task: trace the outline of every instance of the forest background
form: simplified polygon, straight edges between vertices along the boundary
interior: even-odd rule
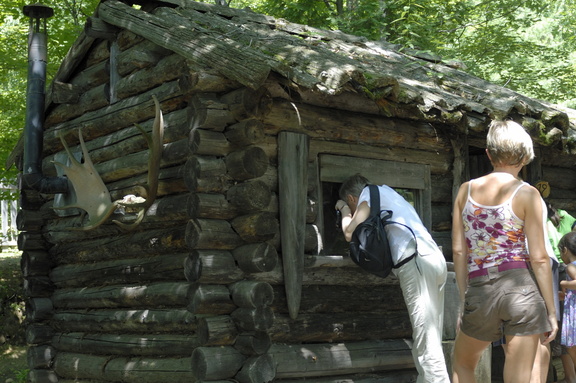
[[[250,7],[253,11],[324,29],[331,29],[397,44],[400,50],[409,48],[423,54],[438,56],[447,61],[460,63],[462,70],[531,97],[576,109],[576,0],[291,0],[207,0],[234,8]],[[15,182],[17,169],[7,167],[6,161],[16,144],[24,128],[27,72],[27,43],[29,19],[22,14],[23,6],[31,3],[18,0],[0,0],[0,182],[9,183]],[[71,45],[84,27],[85,19],[94,13],[99,0],[43,0],[42,3],[54,8],[54,16],[48,20],[48,85]]]

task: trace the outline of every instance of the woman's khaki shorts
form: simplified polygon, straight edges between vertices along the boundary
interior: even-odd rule
[[[546,305],[540,293],[533,275],[529,269],[513,269],[500,272],[490,270],[489,275],[476,277],[469,280],[468,288],[465,298],[465,306],[460,329],[467,335],[480,340],[492,342],[501,339],[503,335],[516,336],[530,335],[544,333],[551,330],[548,323]]]

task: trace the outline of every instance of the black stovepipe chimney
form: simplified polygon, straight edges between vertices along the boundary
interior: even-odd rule
[[[51,7],[40,4],[25,5],[23,11],[30,19],[28,46],[28,70],[25,123],[24,134],[24,159],[22,180],[25,186],[43,193],[52,194],[68,192],[68,180],[64,177],[45,177],[42,172],[42,162],[44,122],[45,92],[47,57],[47,46],[46,19],[54,15]]]

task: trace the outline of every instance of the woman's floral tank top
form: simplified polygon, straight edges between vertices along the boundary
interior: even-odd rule
[[[462,213],[465,234],[468,250],[468,272],[486,268],[513,261],[528,261],[529,257],[526,245],[524,229],[524,221],[517,217],[512,210],[511,202],[518,191],[525,183],[518,186],[507,201],[499,205],[493,206],[482,205],[474,201],[470,194],[471,185],[473,181],[470,180],[467,201]]]

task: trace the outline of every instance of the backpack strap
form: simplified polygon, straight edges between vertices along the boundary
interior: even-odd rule
[[[393,266],[394,269],[398,268],[407,263],[414,258],[418,254],[417,245],[417,239],[415,234],[413,230],[408,226],[402,223],[393,221],[389,221],[389,223],[392,223],[404,226],[405,227],[410,231],[414,238],[415,251],[412,255],[399,262],[398,264],[394,265]]]
[[[375,216],[379,215],[380,211],[380,195],[378,187],[375,185],[368,185],[370,192],[370,216]]]
[[[379,191],[378,186],[374,185],[368,185],[370,192],[370,200],[371,204],[370,208],[370,216],[376,215],[380,215],[382,212],[386,212],[386,215],[381,218],[385,220],[385,224],[397,224],[406,227],[410,231],[414,238],[415,244],[415,252],[410,256],[406,258],[397,264],[392,266],[394,269],[398,268],[407,263],[414,258],[417,254],[417,239],[415,234],[413,230],[408,226],[402,223],[394,221],[389,220],[393,214],[391,210],[380,210],[380,195]]]

